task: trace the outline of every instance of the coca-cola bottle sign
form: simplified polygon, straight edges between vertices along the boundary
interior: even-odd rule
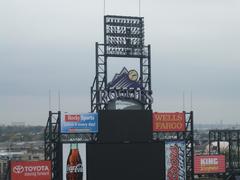
[[[82,164],[78,164],[75,166],[67,165],[67,173],[76,173],[81,172],[82,174],[83,170]]]
[[[69,180],[83,180],[83,171],[82,160],[79,151],[77,142],[76,144],[71,144],[70,147],[70,151],[67,159],[66,174],[66,179]]]

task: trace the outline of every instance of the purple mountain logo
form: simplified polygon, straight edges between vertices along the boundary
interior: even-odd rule
[[[124,67],[119,74],[115,74],[115,75],[112,80],[112,81],[108,83],[107,87],[110,89],[127,89],[131,88],[136,89],[143,89],[143,86],[139,83],[138,74],[136,70],[131,70],[129,71]]]

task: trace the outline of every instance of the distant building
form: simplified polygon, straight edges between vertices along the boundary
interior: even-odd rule
[[[43,142],[41,141],[31,141],[33,142],[29,142],[11,143],[0,143],[0,180],[1,180],[5,178],[5,173],[9,171],[7,171],[9,167],[8,165],[9,161],[9,160],[24,161],[33,161],[44,160]]]
[[[11,125],[14,126],[25,126],[25,122],[12,122]]]

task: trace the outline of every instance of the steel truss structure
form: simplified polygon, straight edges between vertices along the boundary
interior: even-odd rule
[[[101,101],[101,91],[106,90],[108,81],[107,79],[108,65],[108,61],[110,57],[115,58],[135,58],[139,59],[140,65],[140,75],[139,82],[143,85],[144,90],[152,94],[151,85],[151,49],[150,45],[146,46],[144,44],[144,22],[143,17],[117,16],[112,16],[108,15],[104,17],[104,44],[96,43],[96,74],[93,83],[91,87],[91,112],[100,111],[98,110],[106,109],[106,102]],[[151,104],[146,104],[144,104],[144,109],[150,109],[152,108]]]
[[[108,82],[107,78],[108,72],[108,63],[109,58],[134,58],[139,60],[140,67],[139,65],[140,72],[139,81],[145,92],[152,94],[151,83],[151,49],[150,45],[144,46],[144,24],[143,17],[117,16],[108,16],[104,16],[104,43],[96,43],[95,48],[96,52],[96,74],[91,89],[91,112],[98,112],[107,109],[107,103],[101,100],[101,91],[107,90]],[[62,143],[85,142],[98,142],[97,134],[62,134],[60,125],[61,123],[61,111],[55,112],[49,111],[49,115],[44,134],[45,146],[45,160],[52,160],[52,179],[57,180],[62,179],[62,174],[61,170],[62,166]],[[186,143],[186,161],[187,179],[193,180],[194,174],[194,163],[193,134],[193,111],[189,112],[185,112],[186,122],[186,130],[183,132],[163,132],[154,133],[151,141],[174,140],[184,140]],[[152,104],[147,102],[143,104],[144,110],[152,110]]]
[[[54,180],[61,179],[60,175],[61,174],[57,172],[61,172],[61,166],[59,166],[59,162],[61,162],[61,158],[62,154],[61,149],[60,129],[61,113],[60,111],[56,112],[49,111],[49,116],[47,122],[47,124],[44,131],[44,135],[45,147],[44,146],[45,152],[45,160],[51,160],[52,164],[52,179]]]
[[[153,135],[153,139],[154,141],[163,140],[170,140],[170,141],[174,140],[181,141],[185,141],[186,143],[186,171],[187,179],[189,180],[193,180],[194,178],[194,144],[193,146],[194,140],[194,134],[193,129],[194,131],[193,122],[193,111],[187,112],[184,111],[183,113],[185,113],[185,117],[186,121],[185,120],[186,130],[182,132],[154,132]]]
[[[6,167],[2,169],[4,170],[1,172],[0,173],[0,179],[9,180],[11,175],[10,172],[11,172],[10,161],[9,157],[0,156],[0,160],[4,161],[6,163]]]
[[[240,130],[210,130],[209,133],[209,154],[225,154],[226,160],[226,179],[227,179],[233,176],[233,178],[236,174],[240,175]],[[226,142],[227,144],[227,148],[223,150],[221,147],[221,142]],[[212,145],[213,142],[217,142],[217,145],[214,149]]]
[[[62,179],[63,174],[62,173],[62,143],[70,143],[93,142],[98,143],[97,134],[87,134],[83,133],[79,134],[65,134],[61,133],[60,125],[61,121],[61,111],[55,112],[49,111],[49,115],[46,127],[44,132],[45,150],[45,160],[52,160],[52,179],[57,180]],[[171,140],[186,141],[186,174],[188,180],[194,180],[194,156],[193,141],[194,143],[193,134],[193,111],[189,112],[185,112],[186,122],[185,121],[186,127],[186,131],[182,132],[154,132],[152,140],[154,141]]]

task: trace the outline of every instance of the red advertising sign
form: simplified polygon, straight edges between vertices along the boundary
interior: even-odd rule
[[[203,174],[210,173],[224,173],[225,171],[225,156],[223,155],[196,155],[194,158],[194,173],[196,174],[200,174],[205,173]]]
[[[78,115],[65,115],[65,122],[79,122],[80,120],[80,114]]]
[[[51,180],[51,161],[11,161],[11,180],[33,180],[31,179],[38,180]]]
[[[185,131],[185,113],[178,113],[180,112],[172,113],[162,113],[154,112],[153,115],[153,131],[158,132],[162,131],[163,132],[172,132],[181,131]]]

